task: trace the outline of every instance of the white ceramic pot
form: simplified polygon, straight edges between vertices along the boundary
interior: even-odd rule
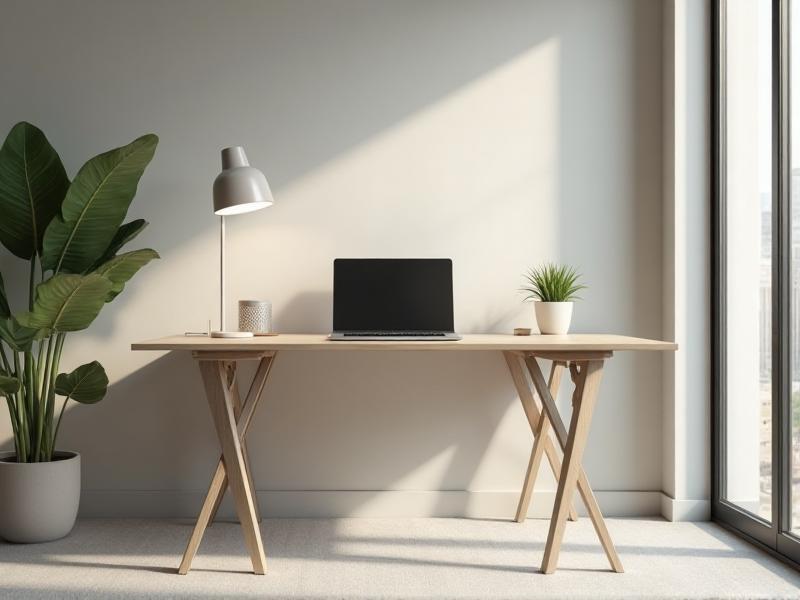
[[[573,302],[548,302],[536,301],[534,304],[537,324],[539,329],[542,334],[553,334],[560,335],[567,334],[569,330],[573,308]]]
[[[39,543],[63,538],[72,530],[77,516],[81,485],[80,454],[73,452],[55,452],[53,461],[37,463],[15,463],[13,452],[2,452],[0,456],[0,538],[17,543]]]

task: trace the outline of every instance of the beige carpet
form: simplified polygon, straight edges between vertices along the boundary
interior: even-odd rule
[[[219,598],[472,598],[485,600],[496,598],[614,598],[800,598],[800,574],[711,523],[670,523],[658,520],[609,519],[609,526],[626,569],[626,574],[611,574],[587,518],[568,525],[558,573],[547,576],[538,572],[548,521],[532,519],[521,525],[505,521],[453,519],[331,519],[267,520],[262,526],[268,557],[267,576],[248,575],[249,563],[237,523],[218,523],[208,531],[191,573],[184,577],[174,574],[191,526],[186,522],[146,520],[83,520],[68,538],[48,544],[25,546],[0,543],[0,596],[10,598]]]

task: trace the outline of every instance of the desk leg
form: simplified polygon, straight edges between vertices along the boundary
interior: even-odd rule
[[[261,523],[262,519],[252,476],[252,470],[246,443],[242,436],[241,441],[242,449],[248,480],[255,503],[255,508],[258,522]],[[231,393],[233,400],[233,407],[234,417],[239,420],[242,409],[242,403],[240,398],[237,380],[234,378],[234,383],[231,389]],[[220,506],[224,497],[224,493],[228,486],[227,477],[226,475],[221,486],[222,492],[218,494],[211,515],[208,526],[212,526],[215,520]],[[222,459],[220,456],[220,463]]]
[[[200,359],[200,365],[213,418],[223,452],[218,462],[203,505],[178,570],[179,575],[188,573],[204,533],[212,518],[227,487],[231,486],[239,519],[242,526],[255,573],[265,574],[265,557],[257,519],[255,494],[242,451],[242,444],[261,396],[274,360],[274,354],[261,359],[249,391],[239,411],[234,411],[235,400],[233,396],[235,373],[229,361]],[[233,465],[229,474],[227,464]]]
[[[514,521],[523,522],[526,518],[536,478],[540,468],[542,453],[546,456],[557,481],[561,471],[561,461],[549,432],[550,427],[549,422],[545,415],[537,406],[518,357],[514,352],[504,352],[504,356],[534,437],[534,442]],[[554,361],[551,371],[549,384],[553,395],[557,394],[560,385],[561,377],[565,363],[558,361]],[[577,520],[577,512],[571,506],[569,520]]]
[[[569,432],[565,428],[553,398],[550,394],[538,363],[534,357],[527,357],[526,362],[534,384],[543,402],[543,407],[564,450],[564,461],[558,487],[541,571],[548,574],[555,571],[565,528],[567,511],[576,488],[580,491],[590,517],[612,568],[616,572],[623,572],[623,567],[614,547],[598,504],[581,465],[581,461],[587,440],[594,406],[602,374],[604,360],[573,361],[570,366],[575,384],[572,415]]]

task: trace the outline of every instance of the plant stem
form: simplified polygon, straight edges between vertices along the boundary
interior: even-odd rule
[[[24,389],[20,387],[20,391],[12,395],[8,402],[14,406],[14,413],[16,418],[15,429],[15,445],[18,462],[27,462],[27,446],[25,433],[27,429],[26,414],[26,407]],[[10,374],[18,378],[22,375],[19,370],[18,355],[14,353],[15,370],[12,368],[5,353],[0,345],[0,354],[5,370]]]
[[[20,450],[18,456],[18,462],[28,462],[30,459],[30,417],[23,393],[20,391],[17,395],[17,406],[19,437],[19,444]]]
[[[51,337],[47,340],[46,361],[43,390],[39,398],[37,404],[37,410],[35,427],[36,435],[34,441],[34,460],[38,462],[41,458],[42,452],[44,449],[44,427],[47,410],[47,404],[50,392],[49,386],[52,367],[53,356],[58,342]]]
[[[31,257],[30,264],[29,287],[29,310],[33,311],[34,302],[35,298],[36,260],[36,253]]]
[[[39,391],[37,383],[39,366],[35,363],[32,352],[25,352],[25,378],[24,376],[26,398],[28,402],[28,406],[33,408],[35,405],[37,420],[41,422],[41,408],[40,403],[41,395],[36,396]],[[33,311],[35,296],[36,270],[36,253],[34,253],[30,260],[29,281],[29,310]],[[34,461],[38,460],[39,444],[39,439],[38,437],[34,447],[36,456],[32,457]],[[40,434],[41,427],[37,426],[37,435]]]
[[[18,394],[18,411],[20,414],[20,420],[22,433],[21,437],[23,449],[22,455],[18,459],[19,462],[29,462],[31,459],[30,436],[30,432],[32,425],[33,413],[32,398],[29,398],[25,388],[21,388]],[[15,351],[13,355],[14,365],[14,374],[19,379],[23,379],[23,370],[20,361],[20,354]]]
[[[19,378],[22,372],[19,359],[19,353],[15,352],[13,353],[14,367],[14,375]]]
[[[21,424],[20,419],[21,415],[17,409],[17,404],[19,400],[19,393],[15,393],[7,396],[6,398],[9,410],[10,418],[12,425],[14,439],[15,451],[19,462],[19,457],[21,454],[21,441],[20,430]],[[13,370],[10,364],[2,343],[0,343],[0,359],[3,369],[8,375],[14,376],[18,375]]]
[[[46,370],[44,375],[45,383],[37,398],[35,420],[34,426],[35,436],[33,440],[33,447],[32,452],[34,461],[38,462],[41,458],[44,434],[44,428],[46,409],[47,385],[48,371]],[[50,357],[54,348],[54,343],[51,336],[47,341],[45,369],[49,369],[50,363]]]
[[[15,407],[15,398],[8,396],[6,398],[8,406],[10,418],[12,426],[14,441],[15,452],[18,458],[20,454],[19,440],[20,442],[19,429],[17,419],[18,419]],[[19,458],[16,459],[19,463]]]
[[[34,407],[35,427],[36,436],[32,450],[32,461],[37,463],[40,459],[41,439],[44,415],[41,398],[35,398],[36,390],[33,361],[34,362],[32,351],[24,353],[25,363],[25,374],[24,379],[25,383],[26,395],[29,399],[29,404]]]
[[[57,433],[57,429],[53,432],[53,421],[55,406],[55,383],[57,376],[64,343],[66,334],[61,333],[57,334],[56,347],[51,367],[50,382],[47,399],[46,430],[45,440],[46,448],[45,456],[47,460],[52,460],[52,455],[54,451]],[[59,424],[60,426],[61,415],[59,415]],[[64,405],[60,414],[63,414]]]
[[[41,339],[38,343],[37,377],[37,386],[39,397],[40,399],[43,395],[44,389],[44,368],[45,356],[44,352],[45,348],[45,342]]]
[[[62,419],[69,397],[66,397],[63,402],[59,414],[55,429],[52,436],[51,449],[51,455],[55,448],[56,441],[60,427]]]
[[[46,349],[44,353],[44,367],[40,367],[42,374],[42,383],[40,395],[40,398],[46,398],[49,381],[49,371],[51,367],[51,345],[53,344],[52,337],[49,337],[46,342]]]
[[[0,359],[2,360],[3,366],[6,372],[10,375],[13,373],[6,354],[2,343],[0,343]]]
[[[24,383],[25,395],[26,400],[31,413],[36,413],[39,420],[41,419],[41,407],[37,401],[41,396],[37,396],[38,386],[36,385],[38,376],[37,367],[32,352],[24,352],[25,370],[23,379]],[[29,310],[33,310],[35,296],[36,274],[36,252],[30,259],[29,280]],[[36,450],[35,454],[38,454],[38,447],[39,443],[37,439],[35,446]],[[38,457],[34,456],[32,460],[38,460]]]

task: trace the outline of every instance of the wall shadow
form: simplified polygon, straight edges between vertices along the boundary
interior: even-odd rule
[[[82,469],[84,491],[119,492],[138,490],[199,490],[198,481],[207,480],[220,453],[198,369],[190,353],[175,352],[162,355],[109,386],[106,398],[99,404],[88,406],[71,403],[64,416],[58,446],[79,451],[84,457]]]

